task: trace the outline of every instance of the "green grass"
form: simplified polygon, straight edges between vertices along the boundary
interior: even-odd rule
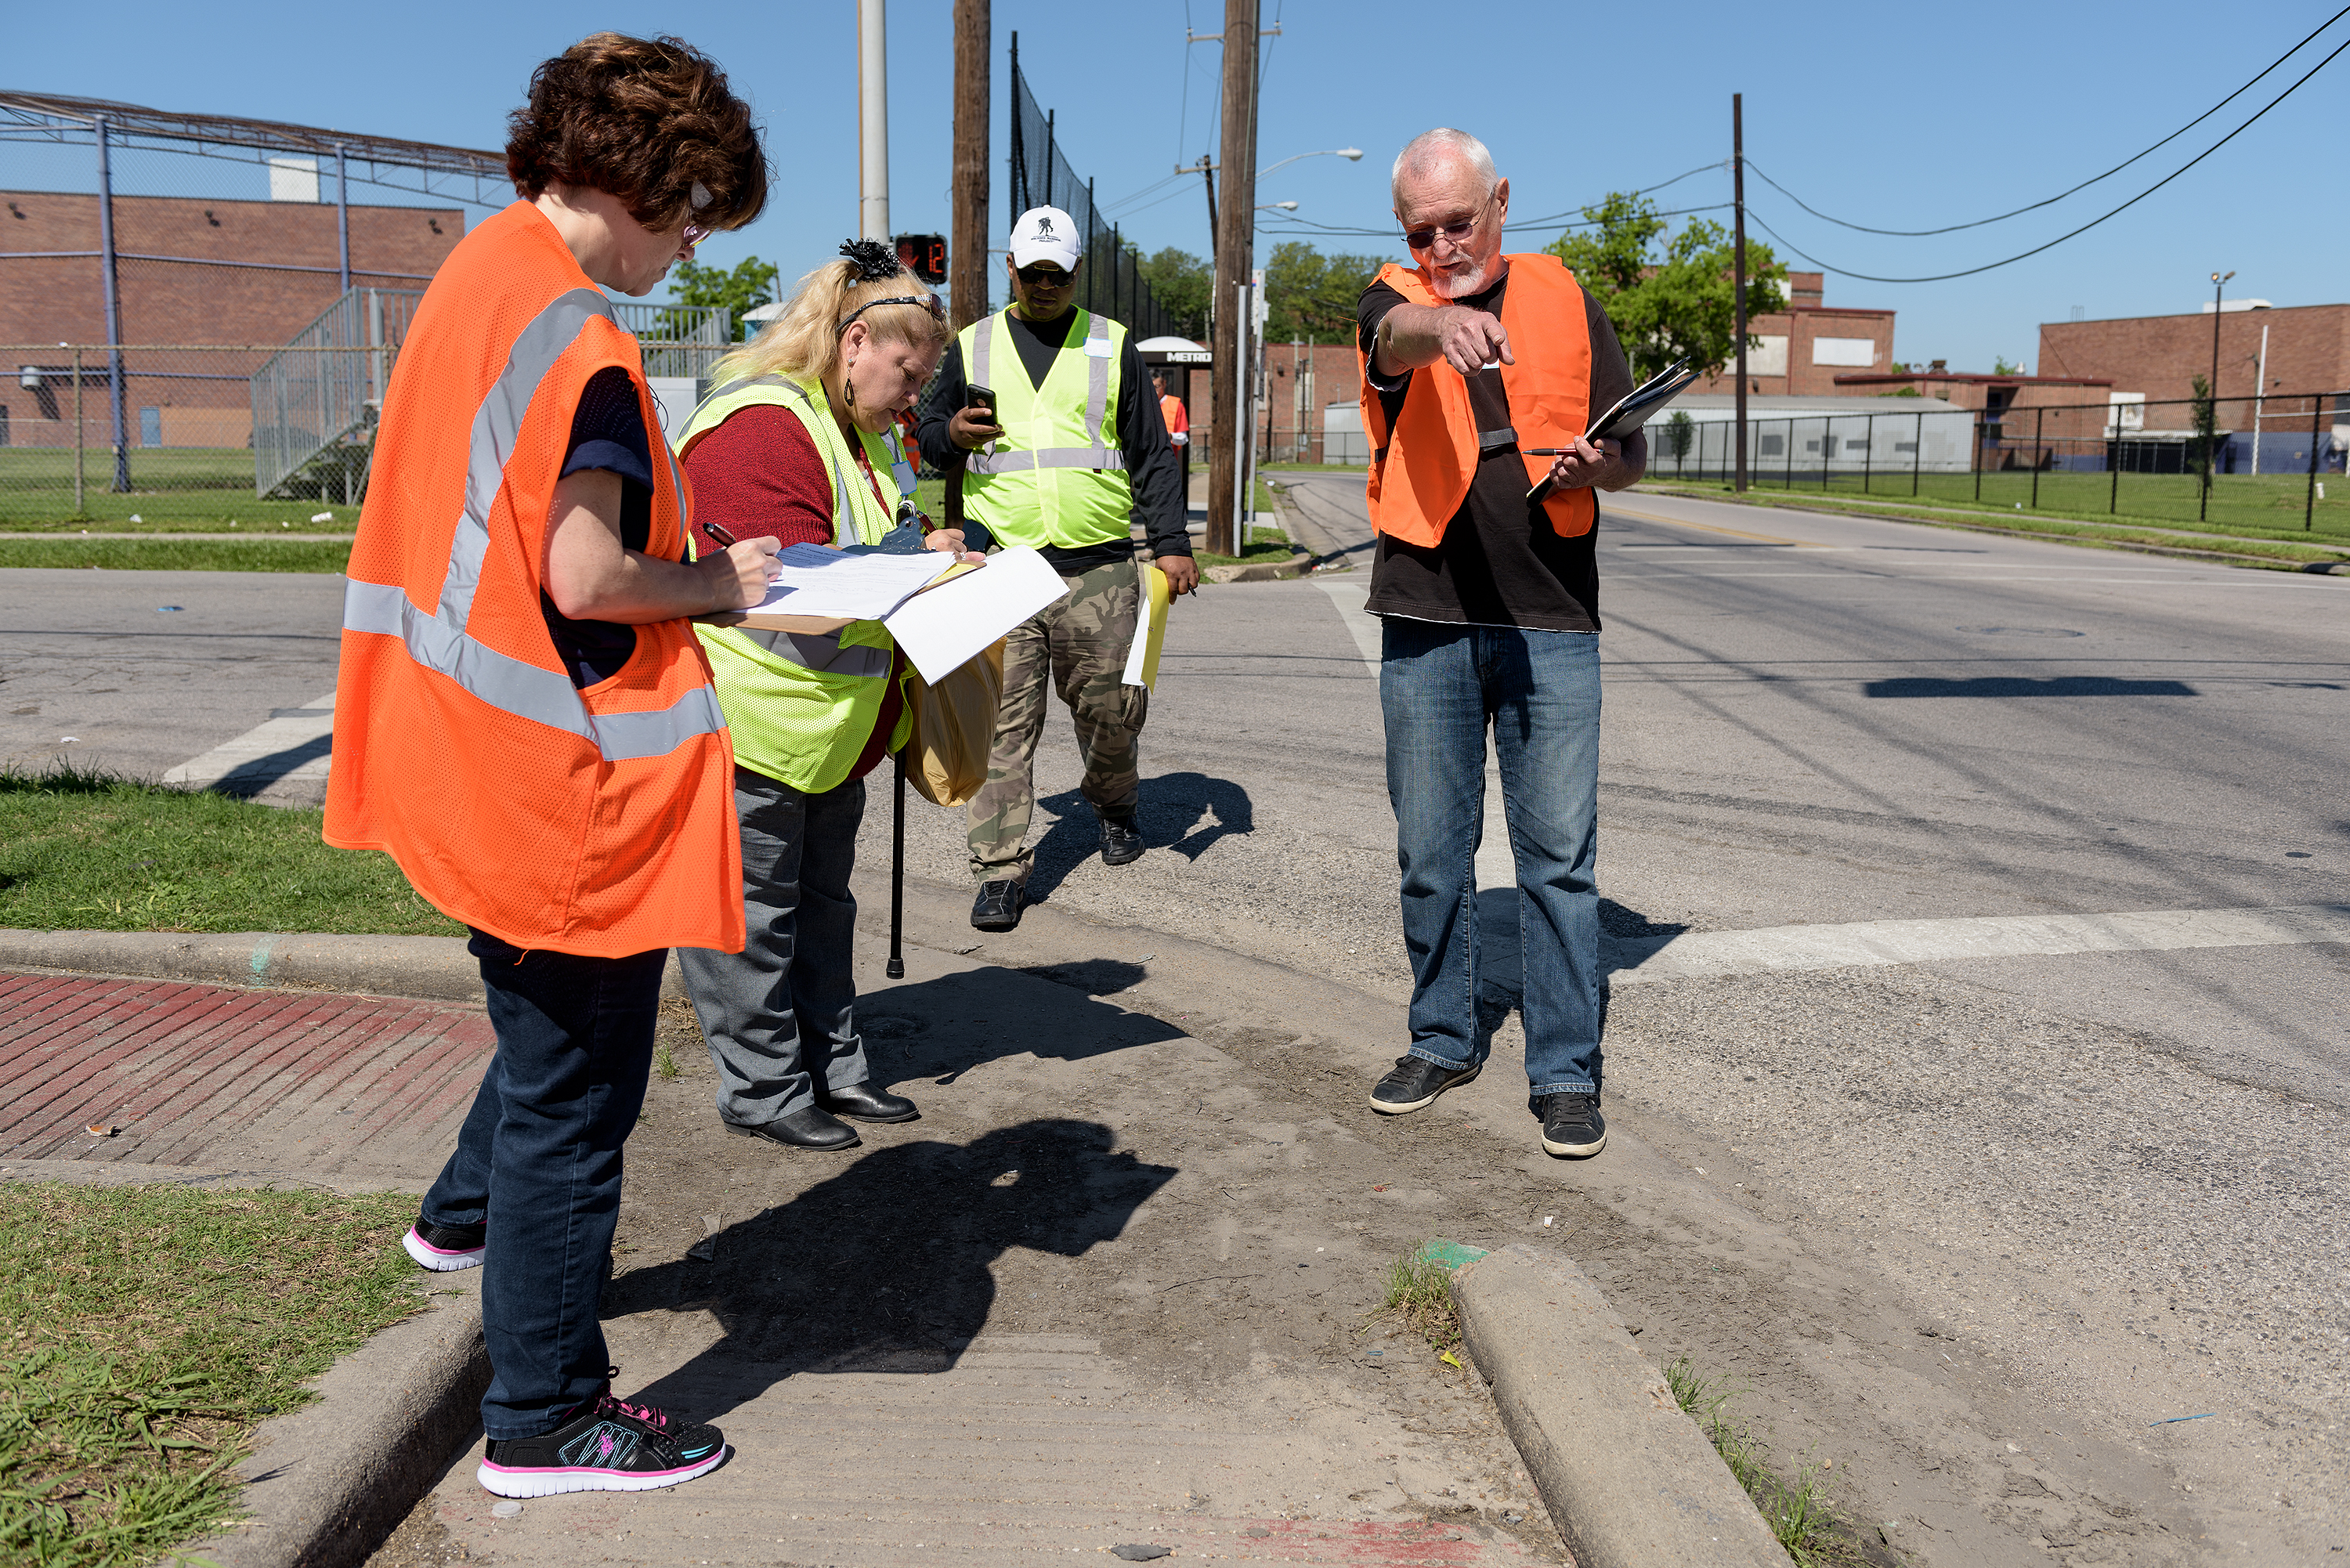
[[[1686,1356],[1666,1367],[1665,1379],[1680,1409],[1696,1420],[1798,1568],[1836,1568],[1867,1562],[1849,1536],[1849,1525],[1829,1495],[1826,1465],[1806,1467],[1790,1483],[1770,1467],[1768,1448],[1727,1417],[1726,1410],[1742,1391],[1726,1386],[1720,1378],[1700,1377]]]
[[[2120,474],[2117,507],[2109,511],[2114,476],[2101,473],[2041,472],[2035,502],[2031,472],[1987,472],[1981,475],[1979,500],[1975,476],[1966,473],[1921,475],[1915,498],[1907,474],[1876,474],[1865,492],[1860,474],[1834,474],[1827,489],[1797,471],[1793,486],[1782,485],[1780,473],[1761,466],[1751,471],[1749,494],[1787,498],[1791,503],[1843,498],[1896,504],[1907,502],[2013,516],[2020,504],[2025,513],[2096,524],[2165,527],[2240,537],[2350,545],[2350,482],[2340,475],[2319,475],[2329,493],[2315,504],[2312,528],[2302,526],[2308,491],[2306,475],[2218,475],[2205,517],[2199,520],[2198,475]],[[1679,481],[1668,458],[1652,462],[1648,481],[1660,485],[1682,484],[1711,492],[1727,487],[1717,482]]]
[[[320,841],[321,812],[260,805],[218,794],[151,784],[60,762],[38,772],[0,771],[0,927],[49,929],[329,932],[463,935],[463,929],[418,898],[388,856],[333,848]]]
[[[109,539],[12,535],[0,533],[0,568],[32,568],[172,571],[223,571],[338,574],[347,567],[351,547],[348,542],[307,542]]]
[[[291,526],[292,531],[348,532],[356,521],[359,508],[333,500],[263,500],[255,497],[254,455],[249,449],[134,449],[128,454],[131,491],[114,493],[111,451],[94,447],[82,453],[83,510],[76,514],[73,492],[74,452],[68,448],[0,447],[0,530],[95,527],[223,531],[234,521],[243,528]],[[312,524],[314,514],[332,512],[332,522]]]
[[[1213,566],[1242,564],[1248,565],[1287,562],[1295,552],[1284,531],[1271,527],[1253,526],[1250,532],[1250,538],[1241,557],[1199,551],[1195,555],[1196,561],[1203,568]]]
[[[1408,1329],[1420,1334],[1439,1354],[1451,1350],[1462,1341],[1457,1313],[1451,1293],[1452,1268],[1430,1257],[1424,1247],[1394,1258],[1388,1266],[1383,1300],[1378,1312],[1393,1316]]]
[[[2,1563],[53,1568],[128,1568],[166,1557],[235,1516],[238,1487],[233,1472],[260,1419],[315,1399],[301,1385],[373,1334],[418,1310],[413,1269],[395,1243],[414,1206],[407,1196],[203,1191],[173,1186],[98,1189],[53,1184],[0,1186],[0,1559]]]

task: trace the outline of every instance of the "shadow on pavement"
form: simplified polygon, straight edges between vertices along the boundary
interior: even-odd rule
[[[1136,1210],[1178,1172],[1117,1148],[1115,1132],[1096,1121],[1042,1117],[985,1133],[964,1145],[932,1140],[879,1148],[786,1203],[719,1231],[710,1261],[690,1258],[621,1275],[605,1292],[606,1317],[690,1304],[711,1312],[724,1336],[636,1397],[654,1405],[690,1408],[698,1419],[717,1419],[792,1375],[844,1373],[936,1374],[951,1370],[985,1326],[998,1293],[992,1264],[1014,1246],[1073,1259],[1121,1233]]]
[[[2195,688],[2176,680],[2135,680],[2104,676],[2074,675],[2042,678],[2006,676],[1958,679],[1918,677],[1891,678],[1866,682],[1863,695],[1872,698],[1946,698],[2091,697],[2126,696],[2199,696]]]
[[[1149,849],[1167,849],[1195,861],[1223,836],[1253,832],[1253,805],[1247,790],[1232,781],[1186,771],[1140,780],[1136,821]],[[1090,805],[1074,789],[1042,797],[1039,804],[1058,818],[1036,843],[1035,867],[1026,888],[1030,901],[1042,901],[1087,857],[1099,851],[1098,822]]]

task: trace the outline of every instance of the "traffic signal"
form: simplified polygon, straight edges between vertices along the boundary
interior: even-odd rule
[[[947,278],[947,248],[945,236],[938,234],[901,234],[895,237],[896,251],[900,265],[925,283],[934,286],[943,285]]]

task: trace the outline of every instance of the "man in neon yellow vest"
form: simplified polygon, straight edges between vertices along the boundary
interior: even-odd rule
[[[1013,305],[966,327],[949,348],[920,421],[920,443],[926,461],[960,474],[965,524],[979,524],[999,545],[1035,546],[1069,585],[1069,594],[1009,633],[988,780],[969,805],[971,867],[980,885],[971,919],[978,929],[1001,931],[1016,926],[1035,853],[1024,844],[1034,808],[1033,761],[1045,716],[1048,682],[1069,707],[1086,768],[1079,792],[1097,814],[1104,863],[1119,867],[1139,858],[1144,846],[1134,820],[1139,791],[1138,736],[1147,715],[1148,689],[1121,682],[1138,618],[1139,573],[1131,530],[1139,522],[1172,595],[1191,591],[1199,582],[1188,539],[1180,464],[1127,327],[1074,305],[1083,261],[1082,237],[1067,213],[1043,206],[1024,213],[1014,227],[1006,265]]]

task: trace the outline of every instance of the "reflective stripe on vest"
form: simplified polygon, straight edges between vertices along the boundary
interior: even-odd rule
[[[567,671],[546,669],[496,651],[466,634],[490,540],[489,520],[525,416],[542,381],[591,319],[614,320],[608,303],[598,291],[573,289],[550,303],[517,335],[505,365],[472,420],[464,509],[455,528],[437,606],[430,616],[417,610],[402,587],[348,580],[344,624],[346,630],[400,637],[414,662],[448,677],[493,708],[593,741],[607,762],[662,756],[693,737],[725,728],[713,691],[701,686],[664,711],[598,715],[590,713]],[[673,493],[681,493],[672,456],[670,461]]]
[[[776,659],[815,671],[876,680],[888,674],[891,649],[866,645],[840,645],[840,631],[825,634],[780,632],[737,627],[733,632],[766,650]],[[829,409],[819,409],[806,388],[786,377],[770,373],[740,379],[713,389],[698,408],[681,441],[685,444],[723,421],[723,417],[702,427],[702,412],[726,399],[756,388],[776,388],[795,397],[807,412],[803,423],[811,428],[812,438],[829,418]],[[863,538],[864,529],[859,527],[852,539],[844,536],[856,522],[858,509],[847,479],[854,455],[843,460],[820,451],[819,456],[833,477],[835,492],[833,544],[879,542]]]
[[[966,473],[984,475],[1045,469],[1124,470],[1124,454],[1118,448],[1096,445],[1079,448],[1050,448],[994,453],[972,451],[966,459]],[[1098,437],[1107,417],[1110,352],[1091,352],[1092,344],[1109,345],[1109,322],[1098,314],[1088,313],[1087,394],[1084,429]],[[991,314],[973,324],[973,346],[968,382],[983,387],[993,387],[989,375],[992,357],[992,337],[998,317]]]

